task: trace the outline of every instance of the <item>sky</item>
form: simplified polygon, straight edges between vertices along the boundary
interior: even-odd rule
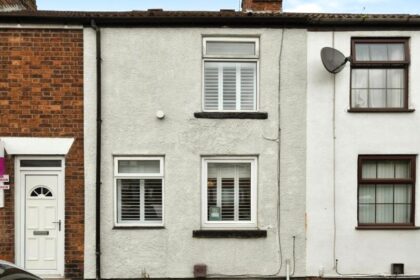
[[[37,0],[38,9],[43,10],[57,10],[118,11],[145,10],[151,8],[162,8],[165,10],[209,10],[232,9],[238,10],[240,5],[240,0]],[[308,12],[361,13],[389,13],[420,14],[420,0],[284,0],[283,9],[287,12]]]

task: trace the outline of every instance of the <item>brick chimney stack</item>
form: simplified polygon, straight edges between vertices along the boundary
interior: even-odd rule
[[[0,11],[4,12],[11,11],[22,11],[20,10],[36,11],[37,9],[36,0],[0,0]]]
[[[242,11],[245,12],[282,12],[282,4],[283,0],[242,0]]]

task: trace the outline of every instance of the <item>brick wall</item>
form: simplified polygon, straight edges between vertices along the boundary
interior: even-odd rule
[[[30,10],[32,11],[37,10],[36,0],[0,0],[0,10],[3,9],[9,9],[16,10],[14,9],[23,10]]]
[[[84,230],[84,162],[83,139],[83,30],[73,30],[1,29],[0,37],[0,136],[29,137],[74,137],[75,141],[66,159],[65,181],[66,199],[65,273],[67,278],[83,278]],[[5,201],[6,207],[0,210],[0,259],[14,261],[14,186],[12,177],[11,190],[5,192]],[[13,175],[13,158],[9,157],[7,163],[9,175]]]
[[[248,11],[261,12],[281,12],[282,10],[282,0],[242,0],[242,10],[246,12]]]

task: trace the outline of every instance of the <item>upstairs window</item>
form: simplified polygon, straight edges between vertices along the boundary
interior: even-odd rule
[[[414,213],[415,175],[415,156],[359,156],[359,171],[358,206],[358,220],[359,226],[414,226]]]
[[[352,41],[351,98],[351,110],[374,111],[378,111],[408,110],[408,69],[410,62],[410,57],[408,47],[408,39],[404,38],[389,38],[385,39],[381,38],[366,38],[362,39],[354,38]]]
[[[257,85],[259,50],[259,42],[258,38],[220,38],[208,37],[203,40],[204,75],[203,96],[203,107],[204,111],[234,111],[257,111]]]
[[[140,158],[115,158],[115,165],[116,198],[116,224],[123,226],[158,226],[163,225],[163,158],[153,158],[144,157]]]

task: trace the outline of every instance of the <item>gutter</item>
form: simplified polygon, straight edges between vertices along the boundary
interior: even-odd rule
[[[101,83],[102,77],[101,60],[102,62],[101,53],[101,30],[96,24],[95,20],[92,19],[91,26],[96,32],[96,76],[97,85],[96,83],[97,99],[97,124],[96,131],[97,129],[96,144],[96,214],[95,243],[96,265],[96,279],[101,280],[101,212],[100,214],[101,206],[101,146],[102,130],[101,126],[102,122],[102,85]]]
[[[218,27],[257,28],[261,27],[284,28],[319,29],[331,30],[334,29],[370,30],[374,29],[399,30],[403,29],[412,30],[420,30],[420,16],[414,15],[382,15],[356,14],[352,15],[328,14],[291,14],[285,13],[276,15],[270,14],[264,15],[255,13],[227,12],[216,12],[202,15],[198,14],[187,14],[166,11],[158,12],[147,11],[141,12],[99,13],[101,12],[64,12],[38,11],[37,13],[17,12],[0,13],[0,23],[35,24],[49,24],[82,25],[86,27],[91,27],[92,20],[102,27],[112,28],[125,27],[192,27]]]

